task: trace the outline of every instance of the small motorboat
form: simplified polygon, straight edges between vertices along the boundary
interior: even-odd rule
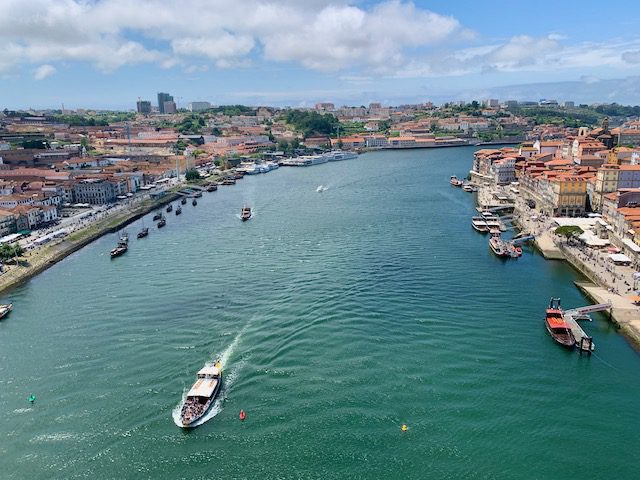
[[[182,209],[181,206],[179,206],[176,208],[175,215],[179,215],[182,213]]]
[[[241,211],[241,213],[240,217],[242,221],[246,221],[250,219],[252,215],[251,208],[249,207],[243,207]]]
[[[166,220],[164,216],[161,216],[161,217],[157,225],[158,228],[161,228],[165,226],[166,224]]]
[[[186,197],[182,197],[181,202],[182,205],[184,205],[188,202],[187,201]]]
[[[192,205],[195,206],[198,204],[196,199],[194,198],[192,201]]]
[[[163,213],[160,212],[156,213],[153,217],[153,221],[156,221],[161,219],[162,218],[162,214]]]
[[[137,238],[140,239],[145,237],[149,235],[149,231],[148,227],[144,227],[139,233],[138,231]]]
[[[5,317],[11,312],[12,308],[12,304],[0,304],[0,319],[2,319]]]
[[[197,191],[194,195],[194,197],[199,198],[201,198],[203,194],[202,193],[201,191]]]
[[[456,177],[457,176],[453,175],[450,178],[450,184],[455,187],[462,187],[462,186],[464,182]]]
[[[212,192],[216,191],[218,187],[217,186],[216,184],[208,184],[206,188],[207,192]]]
[[[172,204],[169,204],[166,209],[166,212],[169,213],[173,210],[173,208]]]
[[[222,366],[219,359],[213,364],[206,363],[198,373],[196,381],[188,392],[180,412],[180,426],[184,428],[192,428],[198,425],[198,421],[204,416],[211,407],[221,388],[222,380]]]

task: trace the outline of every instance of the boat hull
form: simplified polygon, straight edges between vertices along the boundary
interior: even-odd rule
[[[1,309],[0,310],[0,320],[6,317],[12,310],[12,304],[6,304],[8,305],[3,305]]]
[[[570,350],[574,349],[576,345],[575,337],[573,335],[570,331],[560,334],[552,330],[549,325],[545,319],[545,326],[548,332],[555,342],[566,348]]]

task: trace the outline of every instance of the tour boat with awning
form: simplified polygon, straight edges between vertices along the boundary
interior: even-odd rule
[[[181,408],[180,417],[181,426],[184,428],[191,428],[197,426],[197,422],[205,415],[212,405],[221,388],[222,378],[222,367],[221,363],[218,359],[214,364],[207,363],[197,374],[197,379],[187,394],[186,398]]]

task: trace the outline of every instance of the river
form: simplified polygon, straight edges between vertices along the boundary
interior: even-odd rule
[[[472,230],[473,196],[449,185],[449,175],[466,176],[474,147],[366,153],[354,160],[303,168],[282,168],[203,195],[196,207],[186,204],[180,217],[167,213],[167,226],[159,231],[146,216],[151,235],[139,241],[134,237],[141,222],[127,227],[131,237],[129,253],[112,261],[108,254],[117,236],[104,236],[0,299],[14,304],[14,311],[0,323],[0,477],[9,479],[234,478],[367,478],[508,479],[638,478],[635,462],[640,445],[640,357],[600,314],[584,328],[595,338],[596,354],[585,358],[555,345],[543,326],[544,310],[551,296],[560,297],[567,308],[590,303],[572,284],[579,276],[564,262],[547,261],[527,246],[518,260],[502,261],[491,254],[485,237]],[[202,364],[221,356],[226,380],[210,421],[187,432],[177,427],[171,416]],[[238,220],[241,206],[252,205],[255,216],[246,223]],[[237,418],[241,408],[248,414],[244,423]],[[32,392],[37,398],[33,406],[26,400]]]

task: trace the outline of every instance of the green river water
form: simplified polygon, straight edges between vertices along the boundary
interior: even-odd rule
[[[196,208],[186,204],[180,217],[167,213],[167,226],[161,231],[152,226],[148,239],[135,240],[140,221],[130,227],[130,252],[112,261],[107,255],[117,236],[108,234],[0,299],[14,304],[14,311],[0,323],[0,479],[150,478],[345,479],[636,479],[640,446],[640,357],[601,315],[585,326],[596,342],[596,354],[589,358],[564,350],[552,341],[542,323],[548,298],[559,295],[567,308],[589,303],[572,284],[579,276],[565,263],[548,261],[527,247],[522,258],[504,262],[491,254],[485,237],[472,230],[473,196],[449,186],[449,175],[466,176],[474,148],[365,153],[357,159],[305,168],[283,168],[204,195]],[[203,363],[222,356],[226,381],[208,422],[189,432],[174,424],[173,412]],[[238,212],[245,203],[254,207],[254,219],[241,223]],[[237,418],[241,408],[248,413],[244,423]],[[32,392],[38,398],[32,406],[27,400]]]

